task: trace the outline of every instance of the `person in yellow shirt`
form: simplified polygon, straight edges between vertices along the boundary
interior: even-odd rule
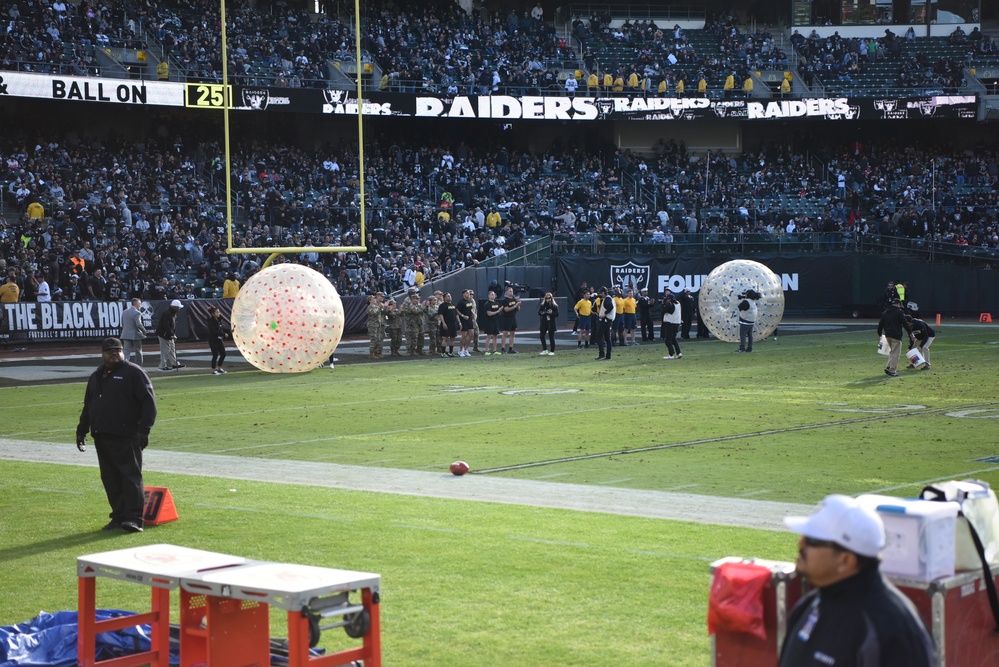
[[[223,298],[228,299],[234,299],[237,295],[240,289],[240,284],[234,273],[231,272],[227,274],[227,278],[223,284]]]
[[[735,87],[735,80],[734,71],[727,76],[723,86],[724,93],[726,98],[732,97],[734,93]]]
[[[0,286],[0,303],[17,303],[19,300],[20,290],[13,275],[8,275],[4,284]]]
[[[588,348],[590,339],[592,304],[588,294],[583,294],[574,307],[577,318],[576,324],[577,332],[577,348]]]
[[[677,82],[675,89],[677,97],[681,98],[685,96],[685,85],[684,81],[681,77]]]
[[[415,276],[415,286],[421,289],[425,282],[425,275],[422,270],[422,266],[417,266]]]
[[[166,59],[161,60],[156,69],[157,73],[157,77],[159,81],[165,81],[169,80],[169,70],[170,72],[169,64]]]
[[[706,79],[702,76],[699,80],[697,89],[699,97],[703,98],[707,97],[707,84]]]
[[[501,225],[501,217],[498,211],[493,210],[489,213],[486,218],[486,225],[491,231],[495,232]]]
[[[618,74],[614,79],[612,90],[614,92],[623,92],[624,88],[624,80],[622,75]]]
[[[637,72],[632,71],[629,76],[627,81],[627,85],[630,92],[637,92],[639,88],[639,78]]]
[[[634,289],[628,289],[622,305],[623,310],[624,330],[624,346],[633,346],[637,344],[635,340],[635,332],[637,328],[637,301],[634,297]]]
[[[657,92],[660,97],[665,96],[668,88],[665,78],[661,78],[658,85]]]
[[[45,212],[44,206],[40,203],[35,201],[28,204],[26,210],[28,217],[33,220],[40,220],[44,218]]]
[[[606,92],[610,92],[612,88],[613,84],[613,76],[609,73],[604,73],[603,78],[603,88]]]
[[[587,90],[588,94],[593,95],[598,94],[599,90],[599,79],[596,73],[594,72],[587,77]]]
[[[742,89],[744,94],[747,99],[751,97],[754,87],[754,83],[751,75],[747,75],[747,76],[743,83]]]
[[[782,98],[786,98],[790,92],[790,85],[789,81],[786,77],[782,79],[780,86],[780,93]]]

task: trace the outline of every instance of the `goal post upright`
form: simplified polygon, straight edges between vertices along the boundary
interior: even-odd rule
[[[232,106],[231,87],[228,83],[228,63],[225,0],[220,0],[222,71],[224,101],[222,105],[224,124],[225,196],[226,206],[227,254],[270,254],[262,267],[268,267],[280,254],[293,253],[326,253],[367,252],[366,241],[366,211],[365,188],[363,110],[363,73],[360,10],[360,0],[354,0],[355,14],[354,18],[355,36],[357,118],[358,160],[358,194],[359,226],[360,244],[353,246],[262,247],[233,247],[232,183],[229,111]]]

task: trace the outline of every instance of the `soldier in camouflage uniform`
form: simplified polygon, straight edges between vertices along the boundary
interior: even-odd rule
[[[429,335],[429,341],[430,353],[434,355],[438,354],[442,348],[442,339],[439,324],[438,308],[440,302],[438,296],[434,295],[428,298],[425,313],[425,328]]]
[[[367,317],[367,325],[369,337],[369,358],[374,359],[381,359],[384,336],[384,309],[381,303],[381,291],[376,295],[370,295],[368,298]]]
[[[480,352],[478,345],[480,333],[478,318],[478,304],[473,290],[469,290],[469,297],[472,302],[472,317],[473,335],[472,339],[474,352]]]
[[[390,356],[401,356],[400,351],[402,342],[403,326],[403,314],[397,306],[396,301],[389,296],[385,306],[385,311],[387,323],[386,329],[390,342]]]
[[[419,291],[412,287],[408,293],[408,297],[403,303],[400,308],[404,316],[404,321],[406,329],[406,338],[409,356],[423,356],[423,332],[426,313],[426,306],[420,302]]]

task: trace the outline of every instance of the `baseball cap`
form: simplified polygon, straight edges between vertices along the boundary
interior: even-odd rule
[[[789,516],[784,519],[785,525],[792,531],[806,537],[833,542],[845,549],[862,556],[876,558],[885,546],[885,532],[882,520],[873,508],[864,506],[856,499],[842,494],[833,494],[826,497],[810,516]]]
[[[118,338],[111,337],[105,338],[102,342],[102,351],[105,351],[124,348],[123,347],[121,342]]]
[[[171,307],[184,308],[184,307],[180,300],[176,300],[171,301],[170,305]]]

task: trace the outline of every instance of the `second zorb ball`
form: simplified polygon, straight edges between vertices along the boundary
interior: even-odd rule
[[[761,340],[773,334],[782,319],[785,305],[785,297],[779,277],[763,264],[749,260],[733,260],[716,267],[707,277],[700,287],[698,304],[701,320],[718,339],[735,343],[739,343],[738,305],[741,300],[737,297],[749,289],[759,292],[762,296],[757,302],[758,311],[753,335],[755,340]]]
[[[344,327],[344,308],[338,292],[325,276],[310,268],[295,264],[286,263],[265,268],[250,278],[236,296],[232,309],[233,339],[245,359],[260,370],[275,373],[299,373],[314,369],[330,357],[341,339]]]

